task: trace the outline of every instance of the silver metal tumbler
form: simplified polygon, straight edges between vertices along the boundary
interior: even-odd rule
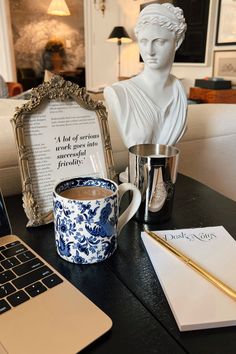
[[[129,148],[129,182],[133,183],[140,191],[142,196],[142,199],[140,207],[135,216],[137,220],[144,223],[159,224],[164,222],[170,219],[172,210],[178,163],[179,154],[179,150],[173,146],[154,144],[141,144],[139,145],[135,145]]]

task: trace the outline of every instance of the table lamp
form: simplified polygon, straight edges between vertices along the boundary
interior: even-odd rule
[[[65,0],[52,0],[48,8],[47,13],[51,15],[65,16],[69,16],[70,14],[70,12],[67,5]]]
[[[107,41],[112,42],[116,42],[118,46],[118,79],[120,76],[120,48],[122,43],[127,43],[132,42],[132,40],[129,36],[127,32],[123,26],[118,26],[114,27],[109,37],[108,37]]]

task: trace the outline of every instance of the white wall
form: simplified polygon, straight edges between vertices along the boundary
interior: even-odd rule
[[[137,44],[135,40],[133,29],[140,10],[140,4],[149,1],[147,0],[106,0],[106,8],[104,18],[101,13],[94,10],[94,0],[84,0],[84,4],[87,11],[84,17],[88,19],[84,26],[90,26],[85,31],[85,41],[87,48],[86,54],[87,88],[97,88],[101,86],[110,85],[117,80],[118,56],[118,50],[116,44],[107,42],[106,40],[115,25],[123,25],[134,41],[129,44],[123,44],[121,47],[121,76],[131,76],[136,74],[142,70],[143,64],[139,62],[139,53]],[[206,64],[174,64],[172,70],[173,74],[182,79],[187,94],[190,86],[193,86],[196,78],[202,78],[213,75],[213,51],[231,49],[231,47],[215,47],[216,24],[217,18],[218,0],[210,0],[209,23],[207,42]]]
[[[0,59],[0,74],[4,77],[5,81],[16,81],[16,77],[15,60],[14,54],[12,34],[11,27],[10,13],[9,4],[8,0],[0,0],[0,54],[1,52]]]
[[[104,17],[100,11],[97,11],[94,6],[94,0],[84,0],[85,39],[86,53],[85,51],[86,61],[86,85],[88,89],[97,88],[108,85],[118,80],[118,47],[115,43],[107,42],[106,40],[114,27],[116,26],[123,25],[133,40],[134,40],[133,28],[135,23],[136,18],[139,12],[140,3],[146,2],[148,1],[120,0],[106,0],[106,7]],[[140,65],[137,45],[134,42],[130,44],[123,44],[121,47],[121,76],[128,76],[137,74],[137,72],[141,70],[142,64]]]
[[[117,61],[118,48],[116,44],[107,42],[106,40],[109,36],[114,26],[119,25],[120,21],[120,10],[118,2],[115,0],[106,0],[106,8],[104,16],[101,11],[95,9],[94,0],[84,0],[85,44],[85,55],[86,59],[85,63],[86,71],[86,83],[87,89],[96,89],[112,82],[117,81],[117,74],[116,70],[118,70]]]

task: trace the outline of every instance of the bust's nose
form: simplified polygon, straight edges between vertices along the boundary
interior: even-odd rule
[[[147,54],[150,54],[148,55],[153,56],[155,53],[154,49],[154,45],[151,41],[147,43],[146,50]]]

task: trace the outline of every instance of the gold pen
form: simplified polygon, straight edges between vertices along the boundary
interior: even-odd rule
[[[176,256],[187,265],[191,268],[193,269],[218,288],[233,299],[236,300],[236,291],[231,288],[214,276],[201,266],[192,260],[170,244],[155,233],[151,231],[150,231],[145,228],[145,232],[165,248],[169,250],[170,252]]]

